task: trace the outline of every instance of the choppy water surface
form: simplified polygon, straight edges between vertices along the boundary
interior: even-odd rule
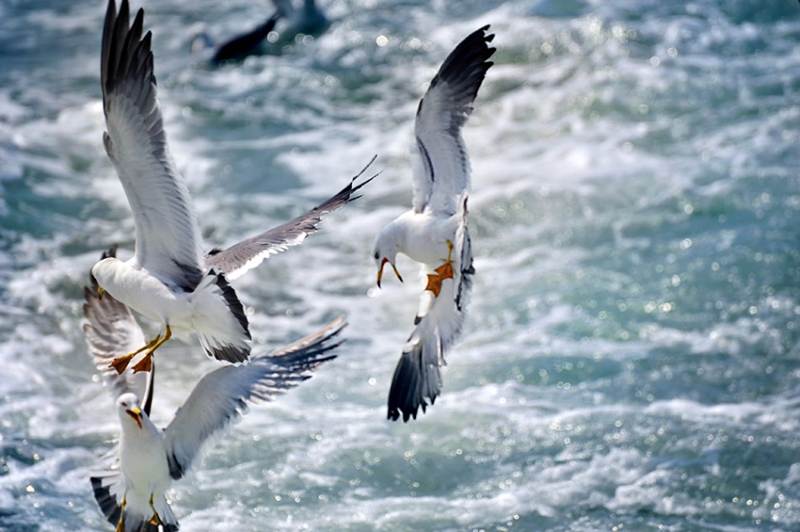
[[[208,246],[228,243],[297,215],[340,188],[377,152],[383,173],[357,202],[326,218],[322,231],[236,282],[262,350],[293,341],[341,313],[349,314],[348,342],[314,378],[273,404],[256,406],[170,494],[183,530],[243,530],[394,531],[797,530],[800,525],[800,185],[800,6],[787,0],[610,1],[430,2],[322,1],[334,22],[328,34],[287,51],[213,69],[188,56],[189,41],[202,22],[220,40],[269,13],[263,2],[145,1],[145,27],[153,31],[160,99],[173,152],[195,198]],[[82,285],[101,250],[118,241],[125,259],[133,252],[132,217],[101,143],[103,125],[98,64],[104,2],[5,0],[0,9],[0,529],[12,531],[109,530],[96,507],[87,479],[117,437],[118,420],[86,352],[81,329]],[[376,230],[410,205],[409,149],[416,103],[444,57],[464,35],[491,22],[498,50],[465,133],[474,167],[471,224],[478,271],[466,337],[449,357],[443,397],[415,423],[387,423],[384,403],[401,344],[411,330],[418,290],[411,261],[399,261],[407,283],[388,282],[377,292],[369,249]],[[201,374],[214,366],[194,348],[178,342],[164,348],[154,418],[165,424]]]

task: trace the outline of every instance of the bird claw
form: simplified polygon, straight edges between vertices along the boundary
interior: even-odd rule
[[[141,352],[146,350],[150,350],[148,354],[151,355],[154,350],[154,346],[156,347],[165,341],[167,339],[161,340],[161,336],[159,333],[153,340],[141,348],[133,352],[123,356],[115,358],[109,365],[108,367],[116,370],[118,374],[122,374],[135,356]],[[139,362],[134,368],[140,366],[143,362]],[[141,371],[141,369],[139,370],[134,369],[134,371]]]
[[[126,496],[123,496],[122,502],[120,508],[120,515],[119,520],[116,527],[115,532],[124,532],[125,530],[124,522],[126,502]]]
[[[148,372],[152,371],[152,363],[153,353],[149,351],[139,362],[132,367],[133,374],[141,371]]]
[[[161,527],[167,527],[163,522],[155,509],[154,504],[153,495],[151,492],[149,504],[153,512],[153,516],[149,519],[148,523],[154,526]]]
[[[108,367],[116,370],[118,374],[122,374],[124,372],[131,360],[136,354],[130,354],[116,358],[110,363]]]
[[[444,280],[454,278],[453,264],[451,257],[453,249],[453,245],[451,241],[447,239],[448,251],[448,255],[445,263],[435,269],[433,274],[427,274],[428,280],[425,290],[431,291],[434,295],[434,297],[438,297]]]

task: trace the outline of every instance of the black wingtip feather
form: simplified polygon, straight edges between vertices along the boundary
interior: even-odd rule
[[[252,338],[249,328],[249,323],[242,304],[239,299],[235,291],[231,286],[223,274],[217,272],[213,269],[209,275],[215,275],[214,281],[221,293],[227,307],[240,326],[247,340],[251,340]],[[219,360],[234,363],[244,362],[250,357],[250,347],[228,344],[223,345],[204,345],[208,355]]]
[[[109,488],[103,484],[103,478],[99,477],[91,477],[90,480],[93,491],[94,497],[104,516],[111,524],[116,525],[119,521],[121,513],[121,508],[114,495],[112,495]]]
[[[219,273],[216,277],[216,284],[221,291],[225,300],[227,306],[233,314],[242,328],[248,340],[252,339],[249,329],[249,323],[242,304],[239,299],[235,291],[231,286],[223,274]]]
[[[372,181],[383,172],[379,171],[363,182],[354,186],[355,182],[370,168],[377,158],[377,153],[371,159],[351,180],[345,187],[334,196],[322,204],[314,208],[313,211],[322,213],[331,212],[343,205],[358,199],[363,196],[354,194]]]
[[[487,46],[494,38],[494,34],[486,34],[490,25],[485,25],[462,40],[446,58],[437,74],[431,82],[430,86],[434,87],[438,82],[445,82],[453,86],[454,98],[465,102],[474,100],[488,70],[493,64],[489,59],[497,49]]]
[[[142,95],[147,99],[154,101],[154,97],[148,97],[156,84],[151,47],[152,35],[149,31],[142,38],[143,28],[144,10],[139,8],[131,26],[130,21],[130,14],[127,0],[123,0],[117,12],[114,0],[109,0],[104,26],[101,53],[101,83],[104,99],[104,111],[107,112],[107,96],[123,83],[137,84],[138,90],[130,93]]]

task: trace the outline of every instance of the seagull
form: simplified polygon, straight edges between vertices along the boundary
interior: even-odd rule
[[[247,56],[259,53],[263,43],[275,28],[277,22],[285,16],[284,12],[278,10],[257,27],[250,31],[227,40],[222,44],[218,46],[205,30],[198,31],[193,37],[190,46],[191,53],[202,53],[212,64],[216,65],[228,61],[244,60]]]
[[[402,283],[402,278],[395,265],[396,254],[402,253],[422,264],[422,270],[427,276],[427,284],[421,298],[413,332],[405,345],[394,375],[388,399],[388,419],[397,420],[402,412],[404,422],[416,416],[420,405],[424,413],[429,399],[431,406],[440,393],[442,384],[440,369],[445,363],[444,356],[458,339],[462,331],[474,273],[471,244],[466,224],[469,181],[469,162],[461,131],[473,109],[473,102],[488,70],[493,63],[488,60],[496,50],[487,46],[494,38],[487,25],[468,36],[446,58],[419,104],[415,123],[416,149],[412,150],[413,168],[413,209],[402,214],[379,232],[374,242],[373,255],[378,269],[377,284],[380,288],[384,265],[388,263]]]
[[[101,59],[101,80],[107,131],[103,135],[105,149],[122,183],[134,217],[136,246],[134,256],[126,262],[110,256],[97,262],[91,271],[99,284],[100,297],[106,292],[140,314],[161,324],[161,330],[155,338],[110,363],[121,374],[134,357],[144,351],[144,357],[133,367],[134,371],[148,371],[154,351],[172,336],[173,329],[181,333],[196,332],[206,353],[219,360],[238,363],[248,359],[251,347],[248,319],[235,291],[228,282],[258,264],[269,255],[298,244],[309,234],[314,233],[322,216],[357,198],[353,194],[376,176],[356,186],[355,182],[373,162],[375,158],[338,193],[317,207],[287,223],[225,249],[215,248],[203,256],[199,224],[185,181],[178,172],[168,148],[161,111],[157,99],[150,31],[142,37],[144,12],[141,8],[130,25],[128,0],[123,0],[117,14],[115,0],[109,0],[103,32]]]
[[[158,531],[160,526],[165,532],[178,531],[178,522],[164,496],[173,481],[182,478],[196,460],[203,443],[246,413],[248,402],[254,403],[272,401],[278,395],[310,378],[313,371],[325,362],[336,358],[330,352],[344,341],[336,339],[346,325],[341,317],[309,336],[269,355],[254,356],[248,365],[222,367],[203,376],[165,429],[157,428],[149,417],[155,367],[153,363],[143,389],[140,381],[145,374],[128,372],[121,375],[109,369],[106,363],[145,338],[128,307],[107,294],[101,298],[98,293],[98,286],[93,278],[92,286],[85,289],[84,330],[89,350],[98,368],[105,371],[104,377],[113,395],[121,426],[118,462],[114,467],[90,479],[96,501],[107,520],[120,532]]]

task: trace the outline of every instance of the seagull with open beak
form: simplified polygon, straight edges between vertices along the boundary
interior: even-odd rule
[[[493,63],[488,60],[496,50],[488,46],[494,37],[485,26],[469,35],[448,55],[419,104],[415,124],[415,144],[412,150],[413,172],[413,207],[383,228],[376,237],[372,253],[378,269],[377,283],[380,288],[384,266],[389,263],[399,280],[403,280],[395,264],[397,253],[403,253],[421,264],[427,280],[415,321],[416,327],[405,346],[395,372],[388,400],[388,418],[395,420],[402,414],[405,422],[434,401],[442,389],[440,368],[445,362],[443,357],[459,338],[465,321],[467,301],[472,285],[473,266],[471,244],[467,226],[467,200],[470,176],[469,160],[461,131],[473,109],[472,105],[488,70]]]

